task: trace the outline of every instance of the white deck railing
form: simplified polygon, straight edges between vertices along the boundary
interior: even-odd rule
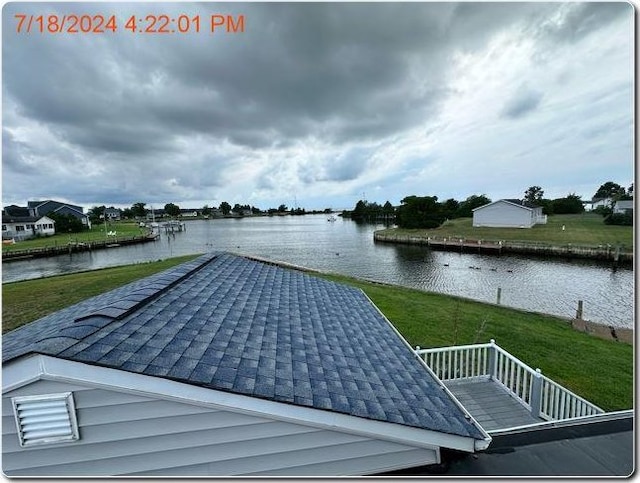
[[[428,349],[416,348],[416,352],[442,381],[477,378],[493,379],[501,384],[508,392],[514,396],[537,417],[548,420],[561,420],[604,413],[603,410],[543,375],[539,369],[533,369],[500,347],[492,340],[487,344],[480,344]]]

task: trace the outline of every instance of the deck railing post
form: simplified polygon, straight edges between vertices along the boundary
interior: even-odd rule
[[[497,373],[497,362],[498,352],[495,345],[495,340],[491,338],[490,342],[489,353],[489,361],[488,374],[492,379],[496,379]]]
[[[540,368],[536,368],[536,371],[532,379],[532,383],[530,400],[531,412],[533,416],[537,418],[541,416],[542,392],[542,376]]]

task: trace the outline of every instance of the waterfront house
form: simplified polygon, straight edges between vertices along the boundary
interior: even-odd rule
[[[83,225],[90,229],[91,227],[91,223],[89,217],[83,213],[83,208],[79,206],[52,200],[47,200],[43,201],[29,201],[27,207],[31,216],[42,216],[49,215],[50,213],[73,216],[79,219]]]
[[[442,449],[472,453],[487,448],[491,439],[361,290],[272,264],[225,253],[212,253],[174,268],[71,306],[3,335],[3,472],[9,476],[99,476],[103,475],[190,476],[233,475],[298,476],[366,475],[403,468],[440,463]]]
[[[600,207],[609,208],[614,204],[613,200],[609,196],[604,198],[593,198],[591,201],[585,202],[585,211],[592,211]]]
[[[195,217],[199,216],[199,214],[198,210],[194,209],[180,209],[180,216],[183,217]]]
[[[6,216],[3,212],[2,219],[2,239],[20,241],[41,236],[49,236],[55,234],[55,221],[45,216],[39,217],[38,216],[16,217]]]
[[[542,213],[542,207],[536,205],[526,201],[515,199],[502,199],[497,201],[486,204],[473,210],[473,226],[477,227],[530,228],[536,224],[547,224],[547,216]]]
[[[31,216],[27,208],[14,205],[6,206],[2,213],[2,239],[20,241],[38,236],[47,236],[55,234],[55,222],[51,219],[45,216]]]
[[[633,213],[634,204],[633,200],[618,200],[613,206],[613,213],[618,214]]]
[[[107,219],[108,220],[113,221],[117,221],[121,219],[122,212],[123,211],[117,208],[111,207],[109,208],[105,208],[104,215]]]

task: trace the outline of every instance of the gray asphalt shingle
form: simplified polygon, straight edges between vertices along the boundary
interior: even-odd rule
[[[69,307],[3,336],[3,362],[31,353],[37,353],[139,373],[251,396],[481,439],[482,435],[421,365],[415,355],[361,290],[308,275],[301,272],[224,253],[214,253]]]

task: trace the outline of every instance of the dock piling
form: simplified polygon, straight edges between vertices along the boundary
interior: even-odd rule
[[[582,320],[583,310],[583,302],[582,300],[578,300],[578,305],[576,313],[576,319],[581,320]]]

